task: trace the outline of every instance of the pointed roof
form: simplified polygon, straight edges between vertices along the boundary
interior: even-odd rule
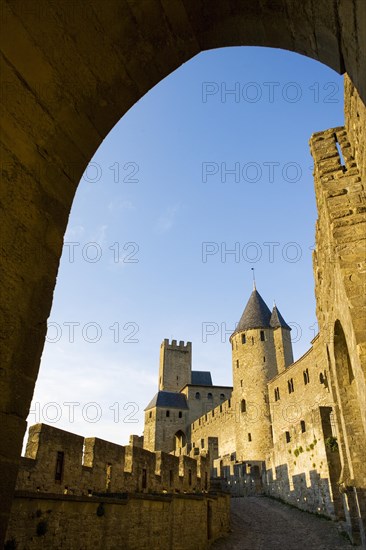
[[[235,333],[243,330],[258,328],[269,328],[270,326],[271,312],[261,296],[255,287],[248,301],[241,318],[236,328]]]
[[[270,321],[270,326],[273,328],[280,328],[278,327],[284,328],[289,330],[293,330],[291,328],[285,321],[278,309],[276,305],[274,305]]]

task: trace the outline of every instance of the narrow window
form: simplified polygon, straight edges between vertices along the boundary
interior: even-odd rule
[[[303,371],[304,384],[306,385],[310,382],[309,373],[308,369],[304,370],[306,371]]]
[[[264,355],[263,358],[263,362],[266,362],[266,359]]]
[[[149,414],[149,418],[152,418],[152,413],[150,410]]]
[[[213,395],[210,391],[207,395],[207,397],[210,401],[211,400],[213,399]]]
[[[306,427],[304,419],[303,421],[302,419],[300,423],[301,425],[301,431],[302,433],[306,432]]]
[[[288,391],[290,394],[294,392],[294,385],[293,380],[292,378],[288,380]]]
[[[143,468],[142,471],[142,489],[146,489],[147,487],[147,472],[146,468]]]
[[[246,412],[246,401],[247,400],[243,399],[241,401],[241,411],[242,413]]]
[[[239,368],[239,360],[236,360],[236,368]]]
[[[228,408],[231,408],[231,399],[229,399],[228,402]]]
[[[214,417],[215,413],[214,408],[212,411],[212,417]]]
[[[196,392],[195,397],[196,399],[200,399],[201,395],[200,397],[200,392]]]
[[[274,390],[275,401],[278,401],[280,398],[280,394],[279,389],[277,386]]]
[[[260,339],[261,341],[265,341],[265,334],[263,330],[261,330],[260,333]]]
[[[188,480],[190,487],[192,484],[192,472],[190,468],[188,471]]]
[[[178,413],[179,418],[182,418],[182,411],[179,411],[179,415]]]
[[[291,440],[290,432],[288,431],[285,432],[286,441],[288,444]]]
[[[225,400],[225,395],[226,394],[222,393],[220,395],[220,400],[223,400],[221,401]]]
[[[64,452],[58,451],[60,452],[57,452],[56,462],[55,477],[55,481],[59,481],[60,482],[62,480],[64,464]]]
[[[222,406],[222,405],[220,405],[220,413],[222,413],[222,409],[223,411]]]
[[[204,439],[201,439],[201,447],[203,450],[204,446]]]
[[[170,470],[169,473],[169,485],[172,486],[173,484],[174,479],[173,470]]]
[[[166,412],[166,417],[170,417],[170,412],[168,409]]]
[[[252,345],[254,345],[254,337],[251,338],[252,341]]]
[[[252,440],[252,438],[251,433],[248,433],[248,441],[251,442]]]
[[[111,484],[112,470],[112,466],[109,462],[106,466],[106,491],[109,492],[110,490]]]
[[[243,345],[244,344],[246,343],[246,335],[244,334],[242,334],[241,340]]]
[[[243,380],[240,380],[240,386],[243,387]]]

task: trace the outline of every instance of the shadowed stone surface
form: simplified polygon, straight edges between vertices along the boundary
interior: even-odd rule
[[[331,521],[291,508],[281,503],[265,497],[232,498],[231,505],[232,514],[231,519],[232,531],[230,535],[213,544],[212,550],[258,550],[335,550],[349,548],[361,548],[352,546],[348,540],[339,534],[338,526]]]

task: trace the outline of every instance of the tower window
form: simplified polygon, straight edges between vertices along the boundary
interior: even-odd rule
[[[294,392],[294,385],[293,380],[292,378],[288,380],[288,391],[290,394]]]
[[[301,431],[302,433],[306,432],[306,425],[304,420],[301,420],[300,425],[301,423]]]
[[[221,401],[225,400],[225,395],[226,394],[222,393],[220,395],[220,400],[223,400]]]
[[[307,369],[303,371],[304,383],[306,386],[310,381],[308,367]]]
[[[170,417],[170,412],[168,409],[166,412],[166,417]]]
[[[248,433],[248,441],[251,442],[252,440],[252,438],[251,433]]]
[[[62,479],[64,463],[64,452],[60,451],[58,452],[57,453],[56,463],[55,476],[55,481],[59,481],[59,483]]]
[[[146,489],[147,487],[147,470],[148,469],[144,468],[142,470],[142,489]]]
[[[252,341],[252,345],[254,345],[254,337],[251,338]]]
[[[290,432],[288,431],[285,432],[286,441],[288,444],[291,440]]]
[[[207,395],[207,397],[210,401],[211,400],[213,399],[213,395],[210,391]]]
[[[182,418],[182,411],[179,411],[179,415],[178,413],[179,418]]]
[[[247,400],[243,399],[241,401],[241,411],[242,413],[246,412],[246,401]]]
[[[204,446],[204,439],[201,439],[201,447],[203,450]]]
[[[266,360],[265,356],[263,356],[263,362],[267,361]]]
[[[274,393],[275,401],[278,401],[280,398],[280,392],[278,387],[277,386],[274,390]]]
[[[149,418],[152,418],[152,411],[150,411],[149,414]]]
[[[243,387],[243,380],[240,380],[240,386]]]
[[[199,400],[201,396],[200,397],[200,392],[196,392],[195,394],[195,398]]]
[[[265,335],[264,330],[261,330],[260,333],[260,339],[261,341],[265,341]]]
[[[236,363],[236,368],[239,368],[239,361],[237,358]]]
[[[242,334],[241,339],[242,344],[245,344],[246,342],[246,335],[244,334]]]

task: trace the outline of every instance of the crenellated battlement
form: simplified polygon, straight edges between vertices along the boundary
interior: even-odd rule
[[[176,350],[185,351],[187,352],[192,350],[192,343],[187,341],[187,344],[183,341],[179,341],[177,344],[177,340],[173,339],[170,343],[170,340],[165,338],[161,344],[161,347],[167,349],[172,350]]]
[[[84,438],[75,434],[44,424],[37,424],[30,427],[25,457],[22,457],[17,482],[17,489],[45,493],[84,495],[91,495],[96,493],[157,492],[202,492],[208,490],[209,470],[209,460],[205,453],[196,458],[178,457],[162,452],[150,452],[140,446],[129,445],[123,446],[96,438]]]

